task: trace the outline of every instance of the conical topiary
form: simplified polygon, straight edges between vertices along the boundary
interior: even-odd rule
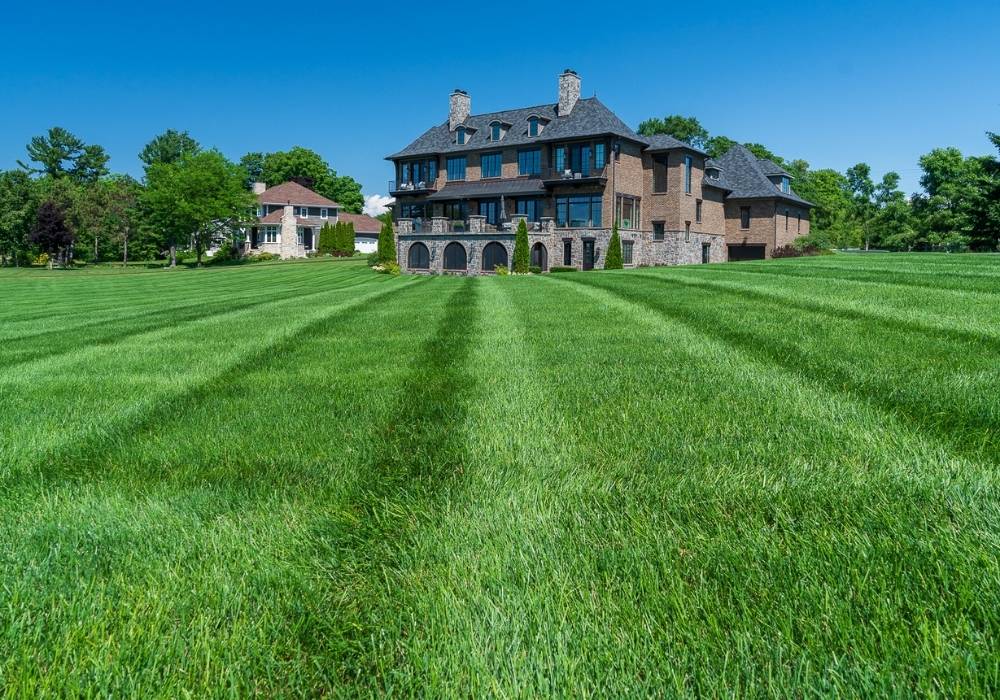
[[[525,219],[521,218],[519,222],[516,234],[513,261],[513,271],[518,274],[527,274],[529,271],[530,261],[530,257],[527,228]]]
[[[623,262],[621,242],[618,230],[617,221],[613,226],[612,233],[605,259],[604,269],[623,269]]]
[[[379,236],[378,243],[378,260],[383,263],[390,262],[395,263],[397,260],[391,213],[386,213]]]

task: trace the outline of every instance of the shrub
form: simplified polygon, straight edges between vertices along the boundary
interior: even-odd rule
[[[552,266],[549,271],[552,273],[561,273],[576,272],[579,270],[575,267],[569,266]]]
[[[801,246],[788,245],[777,247],[773,249],[771,254],[772,258],[789,258],[820,255],[827,252],[813,245],[806,245]]]
[[[397,262],[394,234],[393,232],[391,214],[387,214],[379,234],[378,243],[378,248],[375,254],[378,261],[387,262]]]
[[[510,274],[508,267],[504,265],[496,265],[494,269],[495,273],[499,276],[506,276]]]
[[[623,269],[623,261],[621,244],[617,222],[615,222],[612,229],[612,234],[606,254],[604,269]]]
[[[32,260],[32,264],[39,266],[47,266],[49,262],[50,258],[48,253],[42,252]]]
[[[367,257],[367,263],[369,267],[373,267],[377,265],[381,262],[380,256],[380,252],[376,251],[368,254]]]
[[[319,239],[316,251],[323,255],[328,255],[333,253],[335,247],[334,228],[329,222],[325,222],[322,227],[319,234]]]
[[[533,274],[541,274],[542,270],[540,266],[539,266],[531,265],[533,266],[529,266],[529,272]]]
[[[263,252],[245,257],[248,262],[264,262],[281,259],[279,255],[268,252]]]
[[[525,219],[521,218],[519,222],[516,234],[513,258],[513,272],[520,274],[525,274],[529,272],[530,257],[527,228]]]
[[[401,269],[398,263],[392,262],[384,262],[372,267],[374,271],[384,274],[397,275],[401,274]]]

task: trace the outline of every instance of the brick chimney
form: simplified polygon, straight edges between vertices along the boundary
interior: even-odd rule
[[[580,98],[581,82],[580,78],[576,72],[567,68],[559,77],[558,112],[558,116],[565,116],[569,115],[577,102]]]
[[[255,195],[259,195],[266,191],[267,187],[266,183],[257,181],[253,183],[253,192]]]
[[[471,113],[471,98],[467,92],[463,90],[457,89],[450,95],[449,122],[449,127],[452,132],[469,117]]]

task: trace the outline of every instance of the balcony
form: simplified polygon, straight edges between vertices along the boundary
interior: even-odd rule
[[[430,194],[437,191],[436,185],[436,181],[400,182],[391,179],[388,184],[388,189],[390,196]]]
[[[583,168],[576,171],[569,169],[543,168],[540,176],[545,187],[589,185],[604,185],[608,178],[609,165],[602,168]]]

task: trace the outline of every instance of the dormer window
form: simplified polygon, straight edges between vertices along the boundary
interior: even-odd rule
[[[783,193],[788,194],[790,193],[790,178],[787,176],[781,176],[780,188]]]
[[[465,145],[467,138],[467,133],[465,127],[460,126],[456,130],[456,140],[458,145]]]
[[[538,136],[539,130],[539,119],[536,117],[530,117],[528,121],[528,136],[533,137]]]
[[[720,171],[715,168],[709,168],[706,170],[706,174],[710,180],[720,180]]]
[[[495,121],[490,124],[490,135],[491,141],[495,142],[499,142],[502,137],[502,126],[500,122]]]

